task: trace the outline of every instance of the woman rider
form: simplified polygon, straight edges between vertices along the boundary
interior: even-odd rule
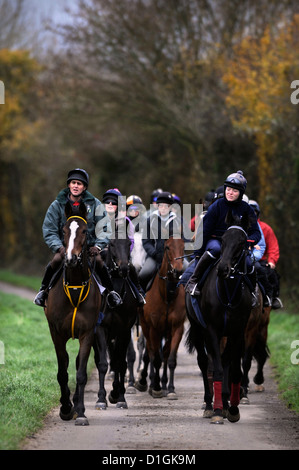
[[[224,182],[224,197],[217,200],[211,205],[203,219],[203,236],[201,248],[195,252],[196,256],[199,260],[197,264],[195,262],[190,265],[182,276],[181,283],[186,284],[185,290],[192,295],[201,295],[197,284],[208,267],[219,258],[221,250],[221,237],[228,227],[225,221],[227,213],[231,208],[232,214],[241,217],[248,214],[251,224],[248,233],[249,238],[253,246],[259,243],[261,236],[256,216],[249,204],[242,200],[243,195],[246,189],[247,183],[242,171],[238,171],[229,175]],[[256,282],[256,275],[251,257],[247,256],[247,263],[248,275],[254,290]],[[253,292],[253,307],[255,303],[255,296]]]
[[[87,191],[89,180],[89,174],[83,169],[77,168],[68,172],[67,183],[67,188],[60,191],[56,199],[48,208],[42,227],[44,240],[50,249],[55,254],[52,260],[47,266],[40,290],[34,300],[35,305],[44,306],[47,296],[50,283],[52,278],[64,260],[65,252],[63,232],[63,228],[66,222],[65,210],[65,206],[68,200],[72,205],[74,214],[79,207],[81,200],[85,204],[87,211],[87,242],[90,256],[96,257],[96,272],[99,276],[103,285],[108,291],[107,301],[111,307],[116,307],[122,303],[118,293],[113,291],[112,283],[106,266],[103,261],[100,254],[101,250],[109,243],[109,239],[111,235],[111,229],[105,212],[100,201]]]

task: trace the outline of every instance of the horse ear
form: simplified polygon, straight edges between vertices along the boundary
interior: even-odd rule
[[[80,201],[79,212],[80,216],[85,219],[86,219],[87,213],[87,211],[86,206],[84,202]]]
[[[243,229],[246,231],[244,232],[248,232],[249,227],[251,226],[254,221],[253,216],[252,219],[248,213],[245,213],[242,218],[241,224]]]
[[[67,220],[70,216],[71,218],[71,216],[73,212],[71,203],[68,200],[65,206],[65,213]]]

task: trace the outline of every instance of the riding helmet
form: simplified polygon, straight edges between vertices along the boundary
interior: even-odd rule
[[[143,204],[142,199],[137,195],[130,195],[126,200],[126,205],[127,209],[129,208],[134,210],[139,210],[141,205]]]
[[[254,200],[249,200],[249,205],[252,207],[255,212],[257,217],[259,217],[260,213],[260,207],[258,203]]]
[[[160,193],[159,193],[156,200],[157,204],[162,203],[166,203],[172,205],[174,202],[172,194],[169,192],[164,191]]]
[[[235,173],[233,173],[229,175],[226,179],[224,183],[224,187],[229,187],[237,189],[240,191],[241,195],[243,195],[246,189],[247,184],[247,180],[243,175],[243,171],[239,170]]]
[[[73,180],[78,180],[82,182],[87,187],[88,187],[89,181],[89,176],[87,172],[83,169],[77,168],[68,172],[67,183],[68,184]]]

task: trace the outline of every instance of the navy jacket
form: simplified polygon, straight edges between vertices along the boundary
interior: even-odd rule
[[[223,234],[227,229],[228,227],[225,221],[229,208],[232,208],[232,214],[240,217],[241,219],[246,213],[250,217],[251,224],[248,230],[248,239],[253,240],[252,245],[257,245],[261,237],[261,236],[256,216],[251,206],[243,200],[234,202],[228,202],[224,197],[214,202],[209,208],[202,220],[202,224],[198,227],[198,231],[202,230],[202,234],[201,238],[197,233],[197,239],[202,240],[202,246],[195,251],[196,256],[200,256],[204,253],[207,242],[212,238],[221,238]]]

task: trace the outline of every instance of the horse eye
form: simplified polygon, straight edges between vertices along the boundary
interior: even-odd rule
[[[86,234],[87,230],[85,229],[81,232],[84,234]]]

